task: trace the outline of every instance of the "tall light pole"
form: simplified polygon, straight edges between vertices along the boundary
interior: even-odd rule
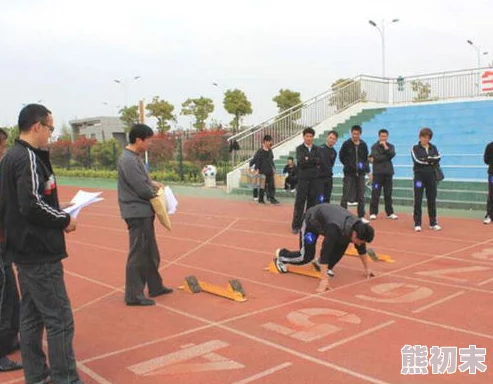
[[[489,53],[485,51],[482,52],[481,47],[475,45],[471,40],[467,40],[467,43],[473,47],[477,52],[477,56],[478,68],[481,68],[481,57],[482,55],[486,55]]]
[[[382,20],[381,25],[382,26],[378,26],[374,21],[370,20],[369,19],[369,24],[376,28],[379,32],[381,36],[382,52],[382,76],[384,79],[386,75],[385,71],[386,73],[385,66],[386,68],[385,61],[386,60],[385,53],[385,24],[386,24],[385,20]],[[388,24],[396,23],[400,20],[396,18],[391,20]]]
[[[125,95],[125,107],[129,106],[128,105],[128,84],[129,80],[125,80],[119,79],[114,79],[113,81],[118,84],[119,84],[123,87]],[[130,79],[132,81],[136,81],[142,77],[140,76],[134,76],[134,77]]]

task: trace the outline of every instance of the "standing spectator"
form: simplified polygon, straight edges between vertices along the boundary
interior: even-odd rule
[[[297,235],[300,231],[305,210],[305,204],[307,210],[316,204],[316,194],[318,190],[318,180],[317,178],[321,161],[321,155],[319,147],[315,146],[313,143],[315,132],[312,128],[305,128],[303,131],[303,143],[296,148],[296,154],[298,170],[298,183],[292,222],[292,233]]]
[[[22,365],[9,359],[7,355],[20,349],[18,337],[20,323],[19,314],[19,303],[20,299],[13,269],[11,262],[4,261],[2,253],[4,245],[3,233],[0,233],[0,372],[4,372],[21,369]],[[8,134],[6,131],[0,128],[0,160],[4,156],[6,149]]]
[[[287,163],[283,170],[283,174],[285,175],[285,182],[284,189],[287,190],[291,190],[289,191],[294,192],[296,191],[297,181],[297,167],[294,163],[294,161],[293,157],[289,156],[287,160]]]
[[[263,189],[261,184],[258,194],[258,202],[261,204],[265,204],[264,195],[266,190],[267,198],[271,204],[278,205],[279,201],[275,197],[275,183],[274,176],[276,171],[272,149],[273,141],[272,137],[269,135],[265,135],[263,139],[263,146],[256,153],[250,163],[250,166],[255,168],[254,172],[258,175],[265,175],[265,184]]]
[[[492,220],[493,216],[493,142],[491,142],[485,147],[484,158],[484,162],[488,167],[488,188],[487,207],[486,214],[485,218],[483,222],[485,224],[490,224]]]
[[[21,293],[20,316],[20,343],[26,383],[80,384],[73,347],[74,325],[73,314],[65,285],[62,261],[67,255],[64,233],[75,231],[77,223],[76,219],[65,213],[59,203],[56,180],[50,163],[49,152],[45,150],[54,128],[52,113],[44,106],[37,104],[29,104],[22,109],[19,115],[18,122],[20,137],[3,158],[0,167],[0,227],[5,237],[3,258],[16,264]],[[49,369],[43,347],[43,333],[46,329],[49,360]]]
[[[376,220],[378,215],[379,201],[382,187],[384,191],[384,197],[385,209],[388,219],[398,219],[398,216],[394,213],[392,201],[392,194],[394,170],[392,160],[395,156],[395,148],[392,144],[388,142],[388,138],[389,132],[385,129],[381,129],[378,133],[379,137],[378,141],[372,145],[371,149],[370,160],[373,169],[372,176],[372,193],[370,207],[370,220]]]
[[[152,129],[145,124],[134,124],[129,133],[129,142],[118,162],[118,199],[121,215],[126,222],[129,233],[129,252],[126,266],[125,303],[130,306],[149,306],[155,304],[154,300],[144,297],[144,287],[147,283],[150,298],[155,297],[173,292],[173,290],[164,286],[163,281],[159,273],[160,256],[158,246],[156,241],[154,224],[155,216],[150,200],[155,197],[157,192],[163,185],[150,179],[141,156],[148,148],[150,139],[153,135]]]
[[[441,229],[437,221],[436,203],[437,193],[437,181],[435,168],[440,162],[441,156],[437,148],[430,141],[433,136],[432,130],[428,128],[422,128],[419,133],[419,142],[412,147],[411,153],[413,161],[414,181],[414,228],[416,232],[421,232],[422,214],[422,202],[424,190],[426,190],[426,194],[430,229],[437,231]]]
[[[339,158],[343,166],[343,192],[341,202],[341,206],[347,209],[349,199],[354,195],[358,206],[357,208],[358,216],[365,223],[369,222],[364,218],[365,214],[365,175],[369,173],[369,153],[367,145],[365,141],[361,140],[362,128],[358,125],[354,125],[351,129],[351,138],[345,141],[340,149]]]
[[[326,143],[319,147],[320,149],[322,160],[319,171],[319,188],[318,197],[320,202],[330,203],[333,186],[333,169],[337,156],[337,152],[334,148],[338,139],[338,133],[335,131],[329,131],[326,139]]]

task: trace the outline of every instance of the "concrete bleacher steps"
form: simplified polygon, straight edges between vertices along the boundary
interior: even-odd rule
[[[438,185],[437,208],[485,210],[488,189],[486,182],[466,182],[444,181]],[[393,201],[395,206],[413,206],[413,189],[412,180],[403,180],[395,179],[393,189]],[[339,204],[342,196],[342,178],[335,177],[334,182],[332,203]],[[276,196],[286,198],[293,199],[293,205],[295,194],[282,190],[283,185],[279,185],[276,192]],[[234,189],[233,193],[252,196],[252,192],[250,188],[243,183],[239,188]],[[366,194],[367,200],[366,208],[369,209],[370,190],[368,189]],[[382,191],[379,211],[382,212],[383,206],[383,191]],[[426,207],[426,196],[423,199],[423,207]]]
[[[396,204],[409,205],[413,202],[412,183],[413,172],[412,168],[411,147],[417,143],[420,127],[430,127],[434,133],[432,141],[438,148],[442,156],[441,164],[446,179],[439,185],[437,203],[439,207],[471,209],[484,209],[487,195],[487,167],[482,160],[486,143],[493,141],[493,100],[468,101],[411,105],[394,107],[364,109],[352,115],[343,122],[325,130],[315,138],[315,144],[320,145],[325,142],[327,133],[332,128],[340,134],[336,149],[338,153],[343,142],[349,138],[351,125],[360,124],[363,129],[362,138],[370,147],[377,139],[379,129],[386,128],[390,131],[389,141],[396,147],[396,156],[393,161],[395,170],[394,183],[394,199]],[[299,140],[274,161],[278,172],[282,172],[289,155],[295,157],[295,147],[303,142],[300,134]],[[340,198],[341,190],[342,166],[338,158],[334,168],[335,181],[333,194],[336,200]],[[244,193],[246,188],[243,183],[235,193]],[[279,193],[283,194],[282,186],[278,185]],[[285,194],[292,197],[291,193]]]

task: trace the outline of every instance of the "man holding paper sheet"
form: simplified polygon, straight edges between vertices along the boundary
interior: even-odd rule
[[[67,255],[64,233],[75,231],[77,223],[75,219],[61,209],[58,199],[56,180],[53,173],[48,151],[44,150],[54,129],[52,113],[45,107],[38,104],[31,104],[24,107],[19,114],[18,123],[20,135],[15,144],[5,155],[0,164],[0,229],[5,236],[3,257],[16,263],[21,294],[20,315],[20,343],[26,384],[53,382],[59,384],[80,384],[73,347],[74,321],[70,302],[66,291],[62,261]],[[43,349],[43,333],[46,329],[48,347],[49,365]]]
[[[150,139],[153,135],[152,129],[144,124],[135,124],[129,132],[129,143],[122,154],[118,162],[118,199],[121,215],[127,225],[129,233],[129,251],[126,268],[125,301],[127,305],[138,306],[147,306],[155,304],[154,300],[144,297],[144,289],[147,283],[149,297],[155,297],[173,292],[173,290],[164,286],[163,281],[159,273],[160,256],[155,234],[154,223],[155,215],[150,200],[157,196],[158,190],[164,186],[150,179],[141,156],[148,148]]]

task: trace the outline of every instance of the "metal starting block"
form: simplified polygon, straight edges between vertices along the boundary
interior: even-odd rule
[[[391,263],[396,262],[388,255],[382,254],[378,254],[371,248],[367,248],[367,253],[369,257],[370,257],[372,261],[381,261]],[[345,254],[349,256],[359,256],[357,251],[354,246],[351,245],[351,246],[347,249]]]
[[[309,277],[320,278],[321,273],[314,267],[312,263],[301,266],[293,265],[289,264],[285,264],[289,273],[292,273]],[[271,261],[269,265],[266,269],[267,270],[274,273],[281,273],[277,269],[273,261]]]
[[[229,299],[240,302],[246,301],[246,294],[239,280],[230,280],[228,286],[225,288],[204,282],[198,280],[195,276],[192,275],[185,277],[185,285],[178,287],[186,292],[194,294],[197,293],[204,292],[212,294]]]

